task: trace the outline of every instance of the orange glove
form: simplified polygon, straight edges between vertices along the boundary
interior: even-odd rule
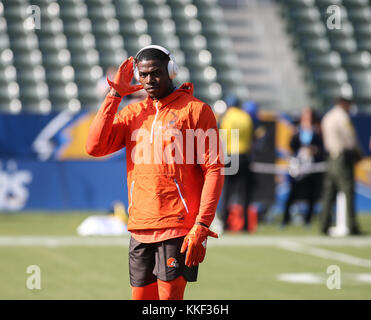
[[[129,95],[136,91],[138,91],[144,87],[141,85],[131,85],[131,81],[133,77],[134,70],[133,69],[134,57],[130,57],[124,61],[120,66],[116,74],[113,82],[111,82],[107,75],[107,81],[111,88],[115,89],[119,93],[121,97]]]
[[[211,236],[218,239],[218,235],[210,230],[205,226],[199,224],[195,224],[189,232],[184,239],[180,252],[183,253],[187,250],[185,264],[189,267],[195,266],[203,261],[206,253],[206,249],[207,237]]]

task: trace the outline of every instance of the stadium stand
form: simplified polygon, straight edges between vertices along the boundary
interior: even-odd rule
[[[371,111],[371,93],[369,89],[371,85],[371,3],[367,0],[278,0],[282,7],[282,15],[288,22],[288,31],[293,35],[296,48],[301,52],[301,62],[308,71],[308,78],[314,89],[313,94],[319,96],[322,107],[328,107],[338,95],[352,93],[359,110],[366,111]],[[337,27],[335,19],[336,13],[340,13]]]
[[[242,92],[246,89],[239,85],[240,74],[236,64],[232,62],[234,58],[224,24],[222,11],[216,0],[59,0],[1,0],[0,5],[0,72],[1,76],[0,103],[0,111],[13,113],[24,112],[44,113],[66,109],[76,111],[89,109],[95,110],[101,101],[95,88],[98,79],[102,77],[110,66],[117,66],[130,55],[134,55],[142,47],[151,43],[163,45],[171,51],[180,67],[179,75],[176,80],[177,85],[190,80],[195,83],[195,95],[211,104],[231,92]]]
[[[19,88],[19,94],[20,100],[25,111],[34,111],[47,112],[51,110],[51,103],[48,99],[48,87],[45,81],[45,71],[42,64],[42,55],[39,49],[39,41],[34,31],[30,26],[30,20],[27,11],[27,7],[25,2],[20,0],[12,1],[3,1],[4,5],[4,16],[6,20],[3,30],[7,32],[9,39],[9,48],[13,57],[13,65],[16,70],[16,77]]]
[[[73,111],[96,109],[101,99],[95,89],[97,81],[104,76],[109,67],[119,65],[127,56],[134,55],[142,47],[151,43],[163,45],[172,52],[180,68],[176,85],[189,81],[195,83],[195,95],[211,104],[232,93],[244,100],[248,97],[249,91],[239,66],[238,59],[226,25],[223,9],[216,0],[12,0],[0,0],[0,72],[1,78],[0,111],[13,113],[24,112],[46,113],[66,109]],[[288,31],[294,40],[294,49],[298,52],[299,62],[304,68],[307,82],[313,98],[322,107],[328,107],[339,94],[352,92],[360,110],[371,110],[371,16],[371,2],[367,0],[275,0],[280,6],[283,20],[287,21]],[[334,5],[341,10],[341,28],[328,28],[328,22]],[[269,89],[269,85],[262,86],[257,75],[249,78],[258,88]],[[35,27],[36,15],[40,15],[40,25]]]

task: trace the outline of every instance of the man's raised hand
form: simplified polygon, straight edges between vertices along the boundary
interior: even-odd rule
[[[131,56],[122,63],[119,68],[116,74],[113,82],[109,80],[107,75],[107,81],[111,88],[117,91],[120,96],[123,97],[131,94],[141,89],[143,89],[143,85],[131,85],[131,81],[133,77],[134,72],[133,70],[134,58]]]

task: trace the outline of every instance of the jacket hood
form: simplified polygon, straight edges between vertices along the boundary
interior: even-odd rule
[[[155,101],[158,101],[158,107],[160,108],[165,106],[172,102],[181,96],[186,93],[187,94],[193,95],[194,87],[193,83],[187,82],[185,83],[184,83],[177,89],[167,96],[159,100],[152,99],[149,95],[145,100],[144,100],[147,105],[153,106]]]

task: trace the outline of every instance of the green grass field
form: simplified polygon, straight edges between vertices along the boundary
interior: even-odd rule
[[[261,224],[255,234],[223,234],[219,240],[210,239],[206,258],[199,271],[199,282],[188,284],[184,299],[371,299],[371,215],[360,215],[360,222],[365,235],[342,238],[330,238],[319,235],[316,224],[309,230],[296,225],[280,231],[276,224],[270,225]],[[130,299],[130,290],[128,272],[128,254],[127,245],[129,236],[111,237],[78,237],[76,231],[77,226],[92,213],[74,213],[42,214],[38,213],[16,214],[0,214],[0,299]],[[41,289],[31,290],[26,287],[28,277],[32,276],[26,272],[29,265],[36,265],[40,267],[41,275]],[[331,275],[326,272],[331,264],[339,267],[341,288],[330,290],[325,283]],[[278,278],[290,273],[292,282],[283,281]]]

